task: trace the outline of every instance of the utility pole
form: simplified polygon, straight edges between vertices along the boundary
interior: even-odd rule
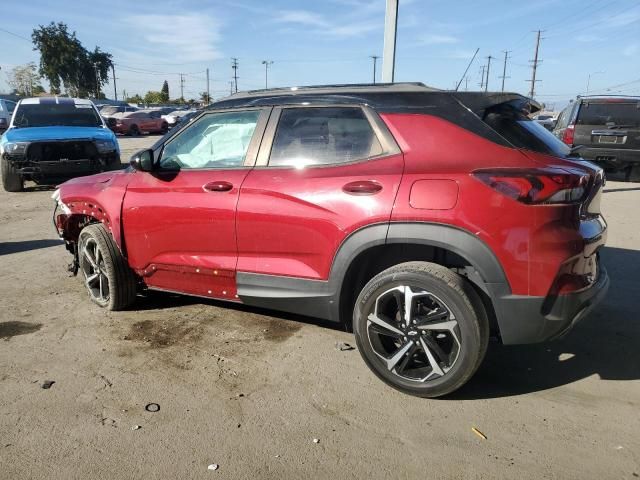
[[[229,81],[230,89],[230,95],[233,95],[234,91],[233,93],[233,85],[234,85],[233,81]]]
[[[386,6],[383,53],[382,82],[390,83],[394,83],[395,69],[396,42],[397,36],[397,28],[398,8],[399,0],[386,0]]]
[[[377,61],[380,57],[375,55],[371,55],[370,57],[373,61],[373,84],[377,83],[376,82],[376,69]]]
[[[268,72],[269,66],[273,64],[275,62],[267,60],[263,60],[261,64],[265,65],[265,89],[268,89]]]
[[[506,76],[506,69],[509,51],[504,51],[503,73],[501,77],[502,81],[501,91],[504,92],[505,80],[507,78],[511,78]]]
[[[481,90],[482,90],[484,86],[485,70],[486,67],[483,64],[481,67],[481,81],[479,85]]]
[[[115,67],[113,63],[111,64],[112,68],[113,79],[114,89],[114,100],[118,101],[117,100],[117,91],[116,82]]]
[[[488,62],[486,70],[485,92],[487,92],[488,88],[489,77],[491,61],[493,57],[490,55],[487,57],[488,61]]]
[[[206,104],[209,105],[211,99],[210,98],[210,89],[209,72],[209,68],[207,68],[206,71],[206,76],[207,88],[206,92],[207,92]]]
[[[237,75],[238,63],[238,59],[234,57],[232,57],[232,66],[234,83],[235,93],[239,92],[238,91],[238,87],[237,82],[238,79]]]
[[[537,35],[535,51],[534,58],[531,62],[532,62],[532,77],[530,81],[531,85],[529,96],[531,98],[533,98],[535,93],[535,83],[541,81],[536,79],[537,68],[541,60],[538,59],[539,53],[539,46],[541,38],[542,30],[537,30]]]
[[[465,76],[465,91],[468,91],[468,80],[469,80],[468,76]]]
[[[179,74],[180,78],[180,82],[181,96],[181,100],[183,104],[184,102],[184,74],[181,73]]]

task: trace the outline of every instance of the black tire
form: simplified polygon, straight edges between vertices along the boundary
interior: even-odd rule
[[[387,384],[406,394],[432,398],[446,395],[458,389],[470,379],[482,362],[488,345],[489,324],[481,299],[467,280],[448,269],[436,264],[424,262],[406,262],[387,269],[370,280],[360,293],[354,307],[353,327],[359,351],[365,362],[374,373]],[[409,315],[420,322],[411,321],[415,325],[404,325],[404,310],[400,304],[405,294],[396,293],[407,286],[416,298],[416,303],[411,299],[412,310],[427,312],[424,317]],[[391,318],[375,310],[381,308],[384,300],[394,312],[393,302],[397,302],[397,313]],[[369,320],[384,317],[395,330],[395,334]],[[416,372],[417,378],[397,372],[400,366],[407,372]],[[444,329],[431,330],[438,325],[450,325],[450,331],[446,334]],[[429,321],[423,319],[431,316],[440,314],[439,320]],[[445,354],[449,344],[452,350],[446,355],[438,356],[438,352]],[[445,356],[453,362],[446,366]],[[386,348],[392,351],[388,353],[378,351]],[[389,337],[379,332],[393,333]],[[388,295],[401,297],[394,300]],[[399,329],[404,336],[398,336]]]
[[[134,124],[130,126],[128,130],[128,134],[131,136],[138,136],[140,135],[140,131],[138,126]]]
[[[15,168],[6,158],[0,159],[1,166],[1,170],[2,182],[4,189],[8,192],[19,192],[23,191],[24,187],[24,182],[21,174],[17,172]]]
[[[79,271],[91,300],[100,306],[112,311],[121,310],[129,306],[136,300],[136,279],[126,260],[121,254],[111,235],[102,224],[90,224],[81,231],[78,241]],[[89,280],[96,274],[97,280]],[[94,268],[94,264],[98,265],[99,269]],[[100,253],[96,254],[95,246]],[[92,259],[89,255],[93,255]]]
[[[633,165],[635,166],[630,166],[627,168],[625,178],[626,176],[626,181],[633,182],[640,182],[640,165]]]

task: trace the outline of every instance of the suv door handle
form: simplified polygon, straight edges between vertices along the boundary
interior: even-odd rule
[[[233,186],[231,183],[224,181],[213,181],[215,182],[210,182],[206,184],[202,187],[204,191],[211,192],[224,192],[232,190]]]
[[[343,192],[354,195],[372,195],[378,193],[383,189],[382,185],[374,181],[356,181],[345,184],[343,187]]]

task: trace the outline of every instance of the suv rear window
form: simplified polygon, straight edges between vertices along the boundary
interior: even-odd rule
[[[509,105],[502,104],[487,110],[483,120],[506,140],[515,147],[529,150],[541,153],[562,157],[569,155],[570,149],[550,132],[537,122],[530,119],[524,113]]]
[[[64,103],[58,104],[52,103],[50,104],[21,104],[17,109],[14,115],[13,123],[14,127],[35,127],[58,126],[98,127],[103,125],[100,117],[96,110],[91,105],[85,104]]]
[[[626,102],[616,102],[611,101],[598,103],[590,102],[584,102],[579,111],[576,124],[581,125],[593,125],[604,126],[627,125],[636,127],[640,125],[640,101]]]

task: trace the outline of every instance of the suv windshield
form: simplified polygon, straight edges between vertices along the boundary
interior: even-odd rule
[[[15,112],[13,122],[13,127],[35,127],[58,126],[93,127],[99,127],[103,125],[101,118],[95,109],[90,104],[78,104],[72,103],[54,104],[20,104]]]
[[[640,101],[622,102],[616,102],[612,101],[596,103],[585,101],[582,105],[578,114],[577,121],[577,125],[585,125],[614,126],[619,125],[632,126],[636,127],[640,126]]]
[[[571,152],[570,148],[562,142],[546,129],[539,123],[528,118],[524,113],[509,105],[502,104],[487,110],[483,120],[499,134],[515,147],[560,157],[567,157]]]

